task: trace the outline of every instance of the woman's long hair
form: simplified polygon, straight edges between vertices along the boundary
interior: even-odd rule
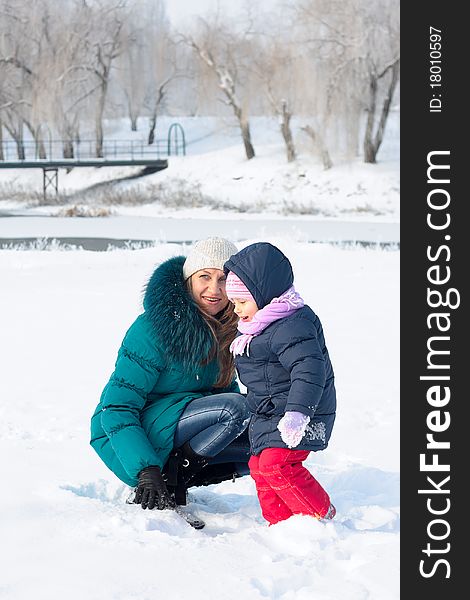
[[[206,313],[198,307],[202,316],[213,336],[213,343],[210,351],[201,364],[207,364],[217,356],[219,368],[219,375],[214,387],[217,388],[223,388],[230,385],[235,375],[235,366],[233,356],[229,349],[230,344],[236,336],[237,330],[238,318],[234,311],[234,307],[232,303],[228,302],[227,306],[214,317]],[[188,290],[191,294],[191,276],[187,281]]]

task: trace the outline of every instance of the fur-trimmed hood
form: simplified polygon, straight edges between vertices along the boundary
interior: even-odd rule
[[[146,316],[151,323],[157,342],[165,353],[169,362],[176,362],[182,364],[187,368],[197,369],[203,359],[207,357],[213,343],[213,336],[197,305],[188,291],[184,281],[182,272],[185,256],[178,256],[169,259],[156,268],[145,287],[143,304]]]

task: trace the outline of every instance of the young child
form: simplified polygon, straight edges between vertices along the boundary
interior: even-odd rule
[[[326,491],[302,464],[310,452],[323,450],[327,447],[335,420],[336,396],[333,371],[319,318],[304,302],[293,286],[293,272],[289,260],[279,249],[268,243],[254,243],[235,254],[224,265],[227,274],[226,292],[239,318],[238,334],[231,346],[240,380],[247,388],[247,401],[251,414],[249,434],[252,455],[249,461],[250,473],[255,482],[263,516],[271,525],[297,514],[310,515],[319,519],[332,519],[337,513]]]

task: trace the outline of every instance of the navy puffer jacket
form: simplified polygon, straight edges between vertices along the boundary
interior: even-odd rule
[[[286,447],[277,428],[280,419],[286,411],[298,411],[311,417],[306,432],[301,442],[295,450],[321,451],[327,447],[335,420],[336,404],[336,395],[333,370],[326,345],[320,320],[310,307],[304,306],[288,317],[273,322],[250,341],[249,355],[236,356],[236,365],[240,381],[247,387],[247,402],[252,415],[249,427],[252,454],[259,454],[263,449],[271,447]],[[230,258],[225,264],[226,271],[232,271],[245,283],[260,309],[274,298],[279,296],[293,285],[293,272],[289,261],[281,251],[269,243],[257,243],[249,246]]]

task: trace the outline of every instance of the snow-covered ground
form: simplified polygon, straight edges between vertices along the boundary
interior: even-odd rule
[[[310,457],[307,464],[330,493],[339,513],[334,521],[326,524],[301,515],[269,528],[262,518],[250,477],[194,490],[192,508],[208,522],[204,531],[194,531],[171,512],[151,512],[123,503],[128,491],[101,462],[88,445],[89,421],[101,390],[111,372],[122,335],[140,310],[142,285],[156,264],[187,249],[171,243],[140,250],[117,250],[112,252],[0,251],[1,292],[0,297],[0,362],[3,371],[0,380],[0,476],[3,486],[0,502],[1,560],[0,599],[71,600],[229,599],[336,600],[396,600],[399,596],[399,370],[398,326],[399,252],[291,242],[268,237],[292,258],[298,289],[322,318],[337,378],[338,416],[329,449]]]
[[[328,450],[310,456],[306,464],[328,490],[338,511],[335,521],[323,524],[301,515],[269,528],[262,517],[250,477],[192,490],[191,508],[208,523],[205,529],[196,532],[170,511],[150,512],[124,503],[129,490],[108,471],[89,446],[89,420],[111,371],[122,336],[141,309],[142,289],[154,266],[173,255],[186,253],[188,246],[158,241],[152,247],[101,252],[65,251],[52,241],[36,244],[36,250],[0,249],[0,477],[3,484],[0,500],[1,561],[0,599],[10,600],[156,600],[239,600],[398,600],[399,591],[399,250],[309,243],[292,235],[287,222],[314,205],[317,212],[301,218],[339,222],[349,219],[391,224],[399,222],[398,132],[386,139],[380,164],[343,163],[326,172],[307,154],[293,165],[286,165],[281,146],[258,133],[254,143],[259,155],[251,162],[244,161],[241,144],[227,144],[227,134],[203,138],[201,122],[200,148],[185,158],[171,159],[169,170],[144,178],[111,185],[120,190],[196,189],[211,202],[193,207],[150,203],[111,207],[115,216],[194,218],[194,240],[200,237],[196,218],[212,222],[215,236],[219,219],[231,219],[239,248],[261,239],[278,245],[293,261],[296,287],[321,317],[336,374],[338,397],[337,419]],[[37,236],[40,219],[54,219],[61,208],[7,198],[9,189],[41,189],[40,171],[0,171],[0,212],[14,210],[38,218],[20,234]],[[117,171],[76,169],[68,175],[61,171],[59,185],[77,193],[71,201],[86,207],[86,188],[118,175]],[[286,221],[285,234],[262,227],[265,217]],[[261,223],[256,237],[243,236],[243,219]],[[84,218],[82,228],[85,233],[94,220]],[[4,229],[13,218],[3,218]],[[134,238],[129,218],[129,239]]]

